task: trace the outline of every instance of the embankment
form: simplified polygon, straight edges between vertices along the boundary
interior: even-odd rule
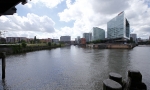
[[[87,44],[86,47],[98,49],[131,49],[135,47],[135,45],[131,44]]]
[[[28,46],[24,48],[20,46],[22,45],[2,45],[4,46],[0,46],[0,52],[6,52],[7,55],[14,54],[22,53],[34,51],[43,50],[50,49],[54,48],[61,47],[60,45],[52,46]]]

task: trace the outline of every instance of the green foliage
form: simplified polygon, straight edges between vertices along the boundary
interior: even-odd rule
[[[22,47],[20,46],[22,45],[13,45],[11,46],[13,50],[13,53],[17,53],[21,52]]]
[[[21,44],[23,48],[26,48],[27,45],[26,42],[22,42]]]
[[[54,42],[54,46],[57,46],[56,42],[55,44]]]
[[[34,38],[34,43],[36,43],[36,39],[37,40],[35,35]]]
[[[92,43],[97,44],[97,43],[101,43],[101,40],[94,40],[96,41],[92,41]]]
[[[51,42],[48,42],[48,46],[51,46]]]

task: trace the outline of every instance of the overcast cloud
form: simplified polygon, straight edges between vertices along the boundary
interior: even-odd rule
[[[130,33],[136,33],[139,37],[144,38],[148,38],[150,35],[150,1],[148,0],[54,0],[33,0],[27,2],[29,3],[22,7],[26,8],[26,15],[20,16],[19,17],[20,13],[16,14],[12,16],[1,16],[0,19],[0,26],[1,24],[0,30],[3,31],[5,30],[9,32],[6,32],[5,36],[20,36],[33,37],[36,35],[40,38],[58,38],[63,35],[71,35],[72,39],[73,39],[78,36],[83,36],[81,35],[85,32],[91,32],[92,27],[98,26],[96,27],[103,28],[107,33],[107,22],[119,14],[120,12],[124,11],[129,22],[131,27],[130,28],[132,32]],[[51,14],[53,13],[51,13],[44,15],[39,15],[35,13],[31,13],[32,8],[33,9],[37,9],[35,7],[47,8],[56,13],[56,18],[52,17]],[[67,24],[63,26],[62,25],[60,29],[54,25],[61,23],[59,22],[63,22]],[[63,6],[63,9],[60,11],[59,7]],[[69,23],[70,23],[73,22],[73,23],[72,27]],[[29,9],[30,13],[27,12],[28,11]],[[44,12],[42,11],[37,11],[40,12]],[[66,6],[64,9],[64,5]]]

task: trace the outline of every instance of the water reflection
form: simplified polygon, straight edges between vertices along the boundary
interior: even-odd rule
[[[8,87],[8,86],[5,80],[3,79],[4,80],[0,80],[1,84],[0,82],[0,89],[5,90],[10,90],[12,88]]]
[[[123,74],[124,79],[126,75],[126,71],[127,72],[129,68],[128,67],[130,63],[130,52],[129,54],[130,50],[122,49],[114,49],[112,50],[111,50],[107,53],[108,57],[107,55],[108,59],[107,58],[108,66],[108,70],[109,72],[113,72],[120,73],[122,76]]]
[[[78,89],[85,90],[101,90],[102,88],[102,82],[103,80],[108,78],[108,74],[111,72],[115,72],[120,73],[125,79],[127,72],[127,70],[132,69],[137,69],[141,71],[143,75],[143,79],[146,84],[149,84],[149,74],[150,76],[149,68],[150,60],[149,62],[150,55],[147,54],[149,53],[143,53],[146,52],[150,52],[150,48],[148,47],[137,47],[133,49],[129,50],[123,49],[93,49],[83,48],[76,46],[73,46],[69,47],[57,48],[55,49],[38,51],[34,52],[31,52],[24,54],[8,56],[6,59],[6,77],[5,81],[0,81],[1,82],[0,87],[0,89],[15,89],[13,90],[20,89],[25,89],[52,90],[80,90]],[[142,51],[142,54],[138,54],[141,53]],[[1,66],[1,61],[0,64]]]

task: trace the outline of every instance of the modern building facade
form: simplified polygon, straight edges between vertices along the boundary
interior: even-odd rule
[[[57,43],[55,44],[59,43],[59,39],[52,39],[52,43]]]
[[[130,37],[130,25],[128,21],[125,16],[124,12],[119,13],[115,18],[114,18],[107,23],[107,38],[110,39],[115,39],[119,38],[124,39],[129,39]]]
[[[97,27],[93,27],[93,35],[92,39],[93,41],[98,40],[104,40],[105,38],[105,30]]]
[[[75,42],[76,44],[80,44],[80,38],[81,40],[80,36],[77,36],[76,40],[75,38]]]
[[[61,42],[68,42],[69,41],[70,43],[71,39],[71,36],[61,36],[60,39]]]
[[[66,45],[71,45],[71,36],[61,36],[60,38],[60,42],[65,44]]]
[[[92,33],[83,33],[83,38],[87,39],[86,40],[86,42],[88,42],[92,41]]]
[[[6,43],[18,43],[22,41],[22,40],[27,41],[27,38],[25,37],[6,37]]]
[[[136,44],[138,42],[137,39],[137,34],[130,34],[130,36],[133,40]]]

